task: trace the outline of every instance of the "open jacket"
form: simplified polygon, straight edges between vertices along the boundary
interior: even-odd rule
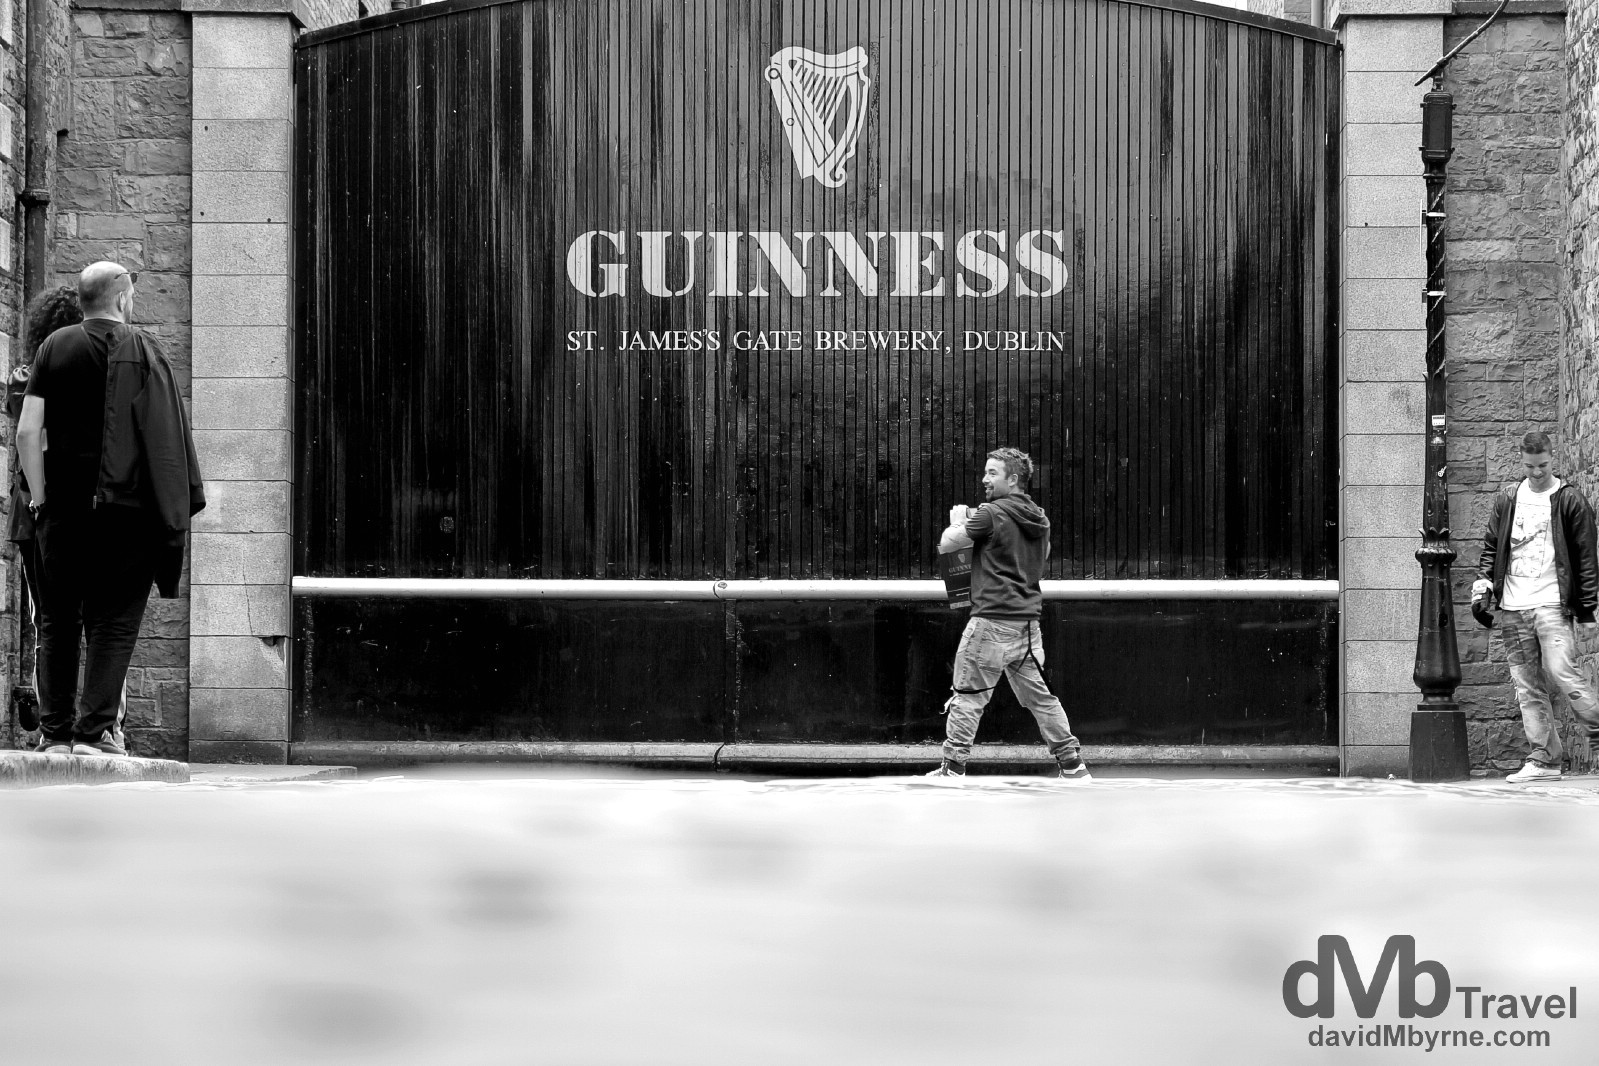
[[[100,466],[94,506],[126,506],[146,509],[154,518],[158,536],[156,582],[161,598],[176,597],[191,516],[206,507],[204,487],[188,421],[174,373],[156,341],[141,330],[123,325],[114,332],[107,360],[106,396]]]
[[[1582,494],[1569,484],[1563,484],[1551,498],[1551,534],[1554,550],[1556,571],[1562,606],[1580,622],[1593,622],[1599,602],[1599,566],[1594,512]],[[1510,538],[1515,516],[1518,483],[1498,492],[1485,535],[1478,570],[1479,577],[1492,582],[1495,603],[1502,599],[1504,582],[1510,561]]]

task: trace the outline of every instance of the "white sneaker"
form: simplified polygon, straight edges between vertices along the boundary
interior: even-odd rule
[[[1563,775],[1559,768],[1545,767],[1529,760],[1521,769],[1507,776],[1505,780],[1510,783],[1520,784],[1541,781],[1550,781],[1562,779]]]
[[[938,768],[923,775],[929,778],[950,778],[954,779],[953,783],[963,781],[965,776],[965,769],[963,765],[943,760]]]
[[[1079,782],[1088,782],[1093,780],[1085,764],[1080,761],[1070,769],[1063,766],[1059,767],[1058,779]]]

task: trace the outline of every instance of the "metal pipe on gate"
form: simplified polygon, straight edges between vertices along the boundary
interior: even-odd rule
[[[713,581],[563,580],[371,578],[318,578],[297,576],[292,579],[291,592],[296,598],[495,599],[559,599],[667,601],[716,599]]]
[[[297,598],[492,599],[621,600],[662,602],[692,600],[817,601],[858,600],[895,601],[942,601],[946,594],[942,582],[934,580],[701,580],[696,581],[551,579],[325,578],[296,576],[292,581],[292,593]],[[1340,594],[1337,580],[1150,580],[1043,580],[1043,599],[1056,601],[1263,600],[1334,600]]]

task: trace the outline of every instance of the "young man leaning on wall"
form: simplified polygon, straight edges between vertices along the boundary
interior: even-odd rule
[[[1599,579],[1594,512],[1580,492],[1553,474],[1551,440],[1544,432],[1528,432],[1522,441],[1523,480],[1498,494],[1486,531],[1473,593],[1474,611],[1493,600],[1501,609],[1496,621],[1504,643],[1530,751],[1524,767],[1506,777],[1513,784],[1561,779],[1563,748],[1553,702],[1563,694],[1587,727],[1590,746],[1599,743],[1599,700],[1577,666],[1575,624],[1593,625],[1599,601]]]

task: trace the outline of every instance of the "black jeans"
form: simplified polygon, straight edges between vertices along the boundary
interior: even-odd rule
[[[155,554],[152,520],[140,509],[116,506],[58,512],[48,505],[37,526],[40,597],[38,681],[42,735],[51,741],[99,740],[104,732],[116,728],[122,690],[154,576]],[[86,643],[83,692],[77,693],[80,636]]]

